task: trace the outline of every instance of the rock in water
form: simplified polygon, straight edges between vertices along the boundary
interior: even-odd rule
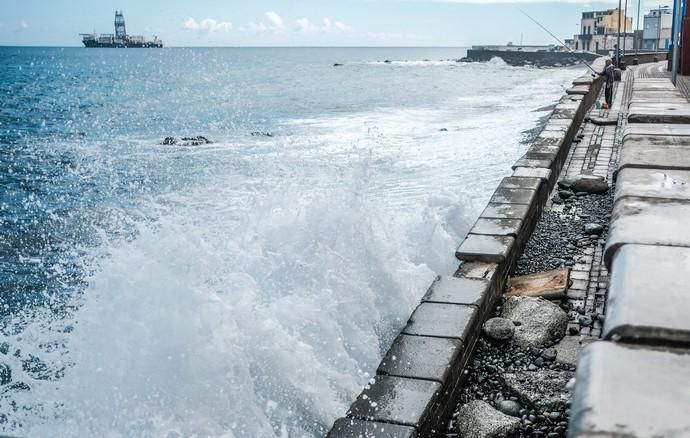
[[[162,144],[165,145],[173,145],[177,144],[177,139],[176,139],[173,137],[167,137],[163,140]]]
[[[491,338],[497,340],[504,341],[509,339],[513,337],[515,330],[515,326],[512,321],[504,318],[496,317],[490,319],[486,321],[483,328],[486,335]]]
[[[517,430],[520,425],[520,419],[506,415],[500,412],[487,403],[479,400],[476,400],[464,405],[459,409],[456,424],[457,431],[461,437],[468,438],[496,438],[509,436]]]
[[[541,347],[548,346],[565,336],[568,322],[568,316],[559,306],[542,298],[522,297],[511,297],[503,306],[501,316],[512,321],[519,321],[522,325],[516,326],[513,338],[515,343],[524,347]]]
[[[604,226],[596,223],[589,223],[584,225],[584,233],[587,235],[599,235],[602,233]]]
[[[571,187],[573,191],[578,192],[582,192],[592,194],[601,194],[605,193],[609,190],[609,186],[603,178],[591,175],[581,175],[575,180],[574,180]]]

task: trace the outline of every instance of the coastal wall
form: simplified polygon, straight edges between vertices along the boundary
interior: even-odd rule
[[[559,101],[541,132],[531,144],[526,153],[512,166],[513,175],[503,179],[484,210],[456,252],[460,265],[454,275],[437,277],[380,363],[375,376],[352,404],[344,417],[336,420],[328,436],[334,438],[366,436],[424,437],[444,435],[447,421],[456,405],[462,384],[465,369],[487,316],[492,312],[503,291],[507,279],[528,240],[562,168],[570,148],[588,109],[597,97],[602,85],[601,78],[594,78],[588,73],[573,81],[573,85]],[[592,64],[599,71],[603,70],[604,62],[601,57]]]
[[[586,52],[580,53],[544,51],[518,51],[496,50],[481,50],[469,49],[466,56],[468,61],[477,62],[486,62],[495,57],[503,59],[507,64],[515,66],[521,66],[530,64],[540,66],[553,66],[557,64],[566,65],[572,65],[580,63],[581,61],[590,62],[597,58],[599,55]]]

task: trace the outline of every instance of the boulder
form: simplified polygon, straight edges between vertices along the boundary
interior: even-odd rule
[[[507,300],[502,309],[501,317],[520,323],[516,328],[513,338],[515,343],[524,347],[543,347],[552,345],[565,335],[568,322],[568,316],[559,306],[545,299],[521,296],[516,296]]]
[[[469,438],[481,438],[506,437],[516,432],[520,425],[520,419],[515,417],[509,416],[500,412],[484,401],[475,400],[462,406],[459,410],[456,421],[456,428],[460,437]]]
[[[571,189],[576,192],[581,192],[591,194],[601,194],[606,193],[609,189],[609,187],[605,180],[601,177],[590,175],[581,175],[572,182]]]
[[[504,341],[512,338],[515,332],[515,326],[512,321],[504,318],[496,317],[486,321],[483,328],[486,335],[495,340]]]

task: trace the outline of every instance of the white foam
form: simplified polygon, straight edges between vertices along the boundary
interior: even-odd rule
[[[49,315],[29,315],[14,322],[24,328],[4,337],[22,348],[22,357],[35,353],[54,370],[64,369],[64,377],[40,381],[21,371],[18,357],[12,364],[16,380],[30,382],[31,392],[12,392],[11,401],[34,409],[2,412],[24,425],[6,430],[30,436],[321,436],[372,376],[382,355],[436,273],[449,274],[456,265],[452,251],[501,178],[525,147],[519,144],[520,131],[531,127],[541,114],[529,111],[559,98],[562,84],[573,74],[560,71],[550,73],[518,71],[519,76],[509,88],[502,84],[503,95],[486,88],[456,96],[450,91],[446,108],[383,108],[341,115],[284,121],[286,135],[261,139],[261,147],[220,141],[214,147],[166,152],[203,158],[223,170],[200,179],[194,186],[149,200],[144,210],[156,212],[154,222],[139,222],[136,240],[107,242],[91,256],[99,263],[84,293],[74,300],[75,313],[62,319]],[[40,344],[56,344],[49,354]]]

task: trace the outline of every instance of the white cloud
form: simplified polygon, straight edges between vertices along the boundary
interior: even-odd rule
[[[273,11],[269,11],[265,13],[265,14],[272,26],[274,31],[281,31],[285,29],[285,26],[282,17],[275,12]]]
[[[254,22],[248,22],[246,28],[251,31],[256,32],[264,32],[270,29],[266,26],[263,22],[256,23]]]
[[[297,32],[304,35],[311,35],[319,33],[347,33],[353,31],[353,27],[338,21],[334,21],[327,17],[322,19],[321,24],[312,24],[308,18],[301,18],[295,21]]]
[[[20,27],[23,29],[27,29],[29,26],[27,22],[23,19],[21,20],[20,21]]]
[[[211,18],[207,18],[200,21],[201,22],[196,21],[193,17],[189,17],[183,24],[183,28],[189,30],[210,32],[227,31],[231,30],[233,26],[231,22],[223,21],[219,21]]]

